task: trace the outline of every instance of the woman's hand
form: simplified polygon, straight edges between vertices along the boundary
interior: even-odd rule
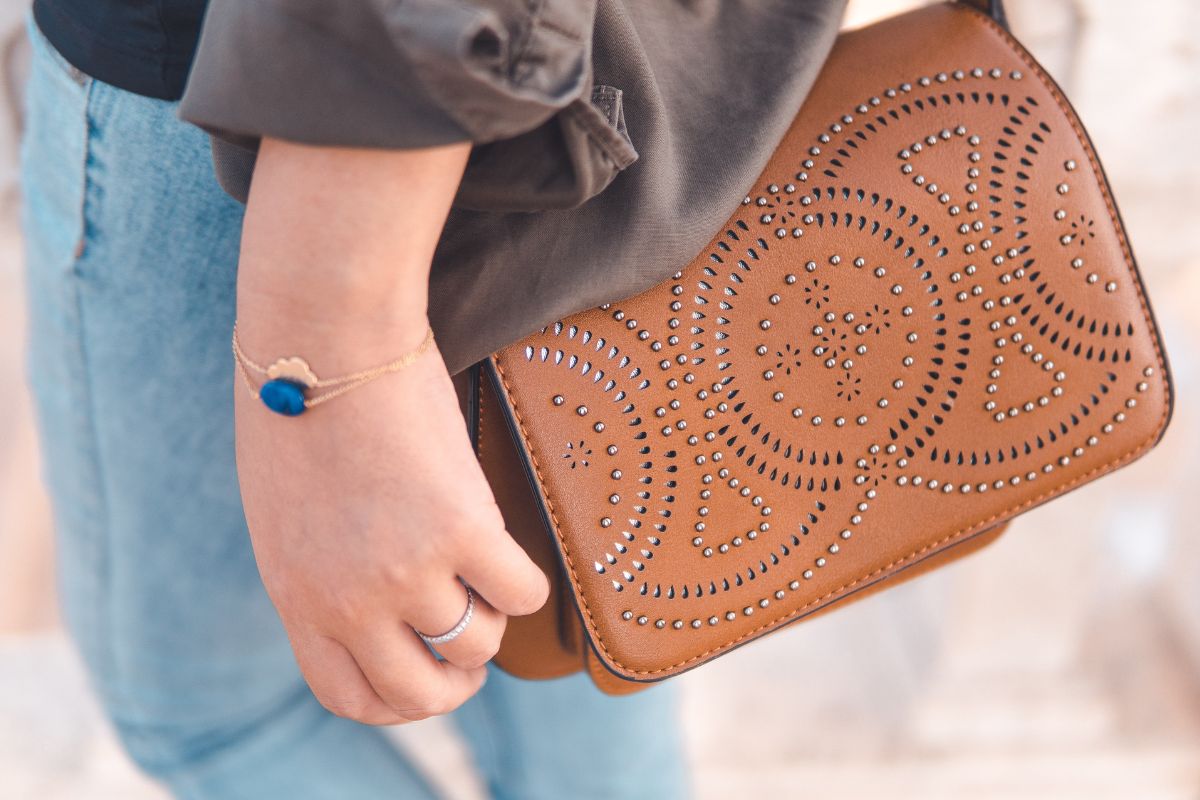
[[[549,594],[547,580],[509,535],[472,450],[449,375],[435,348],[400,372],[385,376],[294,418],[276,416],[238,386],[235,407],[239,479],[255,554],[265,585],[283,620],[302,672],[319,700],[334,713],[371,724],[393,724],[445,713],[460,705],[483,684],[485,663],[498,648],[507,615],[531,614]],[[318,375],[331,377],[382,364],[418,346],[426,330],[425,300],[430,259],[465,161],[466,145],[423,151],[350,151],[266,142],[260,154],[247,211],[238,292],[239,336],[249,356],[263,363],[288,354],[305,357]],[[437,661],[413,630],[440,635],[458,622],[468,604],[463,580],[477,593],[475,615],[464,633],[438,649],[446,661]]]

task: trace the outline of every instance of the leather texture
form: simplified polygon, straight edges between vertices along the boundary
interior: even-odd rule
[[[1171,390],[1164,352],[1111,193],[1086,134],[1062,93],[1026,51],[991,18],[964,4],[942,4],[911,12],[841,36],[804,107],[740,209],[689,266],[651,290],[559,321],[494,354],[473,377],[474,423],[480,458],[511,531],[561,588],[542,613],[511,623],[497,663],[517,675],[548,678],[584,667],[603,690],[621,694],[685,671],[794,621],[937,567],[994,539],[1010,518],[1132,461],[1158,442],[1170,418]]]

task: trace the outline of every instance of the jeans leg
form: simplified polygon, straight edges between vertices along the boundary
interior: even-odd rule
[[[452,716],[471,748],[493,796],[498,800],[677,800],[689,796],[678,716],[678,686],[671,684],[656,686],[630,696],[614,697],[601,694],[584,674],[548,681],[523,681],[492,667],[485,687]]]
[[[212,172],[207,136],[176,119],[174,104],[137,97],[71,71],[33,28],[34,52],[22,159],[30,316],[30,370],[58,534],[60,585],[65,615],[101,699],[131,757],[180,797],[269,800],[273,798],[428,798],[430,790],[378,730],[334,717],[318,705],[299,674],[281,625],[258,577],[242,514],[233,458],[231,330],[241,207],[220,192]]]

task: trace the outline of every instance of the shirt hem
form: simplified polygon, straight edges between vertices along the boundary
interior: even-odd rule
[[[187,80],[192,54],[140,51],[132,51],[98,39],[94,33],[81,29],[58,10],[43,0],[35,0],[32,9],[33,17],[40,31],[59,54],[71,65],[89,77],[133,93],[161,100],[176,101],[182,96]]]

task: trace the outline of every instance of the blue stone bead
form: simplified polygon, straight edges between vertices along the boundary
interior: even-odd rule
[[[265,382],[259,391],[260,399],[271,410],[282,415],[293,416],[301,414],[305,410],[304,397],[305,386],[296,382],[280,379],[276,379]]]

